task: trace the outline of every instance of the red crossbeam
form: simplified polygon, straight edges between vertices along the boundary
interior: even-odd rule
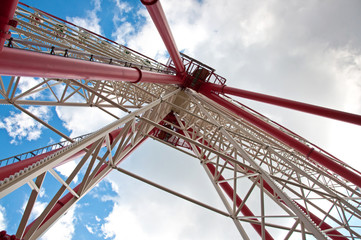
[[[146,7],[159,33],[167,49],[170,56],[173,61],[175,66],[178,73],[183,73],[185,72],[185,68],[180,56],[178,49],[175,42],[167,20],[165,14],[161,5],[160,1],[156,0],[141,0],[141,1]]]
[[[16,21],[13,21],[13,17],[18,3],[18,0],[3,0],[1,1],[0,14],[0,53],[3,49],[3,47],[6,39],[9,39],[11,35],[9,31],[10,27],[11,26],[12,26],[16,27],[17,23]]]
[[[361,116],[354,114],[318,106],[300,102],[291,100],[268,95],[249,91],[244,90],[226,86],[210,83],[205,83],[202,87],[202,91],[212,91],[220,93],[227,94],[257,101],[261,102],[275,105],[300,111],[333,119],[350,123],[358,125],[361,125]]]
[[[146,71],[135,68],[131,68],[112,65],[58,56],[10,48],[5,48],[0,54],[0,74],[14,76],[26,76],[33,77],[78,79],[102,80],[132,82],[144,82],[164,84],[182,84],[183,80],[177,76]]]
[[[222,98],[216,94],[209,92],[204,92],[203,94],[212,100],[224,107],[233,112],[239,116],[282,142],[298,151],[319,164],[327,168],[340,176],[356,185],[356,186],[361,187],[361,176],[358,174],[334,161],[321,153],[314,151],[314,149],[299,141],[278,129],[270,125],[265,122],[233,104]]]

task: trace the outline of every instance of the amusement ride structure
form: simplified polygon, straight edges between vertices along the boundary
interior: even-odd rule
[[[11,105],[31,117],[63,138],[62,142],[4,159],[0,163],[0,197],[4,197],[27,183],[32,190],[17,231],[13,239],[37,239],[75,204],[112,171],[119,171],[228,218],[232,219],[242,238],[249,239],[256,234],[260,239],[361,239],[361,173],[310,142],[259,113],[232,99],[230,95],[251,99],[356,124],[361,126],[361,116],[280,98],[233,88],[226,85],[226,80],[215,73],[214,69],[178,51],[160,3],[156,0],[142,0],[162,37],[170,56],[168,64],[162,64],[135,51],[50,14],[14,0],[3,0],[0,4],[0,74],[0,104]],[[222,210],[191,198],[122,169],[120,163],[149,137],[198,159],[226,208]],[[114,117],[114,122],[92,133],[75,138],[71,138],[32,113],[22,106],[53,106],[96,107]],[[43,183],[50,178],[55,179],[60,183],[60,187],[41,214],[32,222],[28,221]],[[53,169],[74,159],[80,159],[70,175],[65,179]],[[41,81],[25,90],[18,87],[24,77],[38,77]],[[74,188],[74,179],[80,171],[84,173],[78,184]],[[108,110],[112,108],[123,110],[123,114],[119,117]],[[2,232],[0,238],[10,238],[6,233]]]

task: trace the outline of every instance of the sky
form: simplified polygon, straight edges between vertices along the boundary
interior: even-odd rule
[[[161,1],[179,50],[201,61],[215,69],[218,74],[226,78],[229,86],[323,106],[361,115],[361,30],[359,26],[361,19],[361,2],[354,0],[344,1],[328,0],[282,1],[270,0],[251,1],[229,0],[225,1],[207,0],[199,1],[193,0]],[[145,185],[117,172],[113,172],[51,228],[41,239],[239,239],[240,235],[230,220]],[[58,0],[49,1],[37,0],[23,0],[26,4],[33,6],[105,36],[157,60],[167,62],[167,52],[146,10],[139,1],[101,0],[84,1]],[[198,161],[149,139],[145,144],[127,159],[121,167],[180,192],[218,207],[222,205]],[[361,170],[359,149],[360,145],[361,127],[242,99],[237,99],[309,140],[357,169]],[[27,119],[11,107],[2,106],[0,124],[1,154],[3,158],[60,140],[60,138]],[[53,109],[37,107],[32,110],[50,121],[73,137],[96,130],[113,119],[89,109]],[[13,233],[24,204],[24,199],[30,188],[25,185],[14,195],[0,199],[0,228]],[[45,190],[37,202],[35,209],[40,213],[50,195]],[[84,116],[97,116],[98,120],[84,126]],[[69,174],[65,168],[57,170],[65,176]],[[29,78],[26,85],[37,80]],[[23,121],[13,122],[23,117]],[[51,192],[48,186],[43,187]]]

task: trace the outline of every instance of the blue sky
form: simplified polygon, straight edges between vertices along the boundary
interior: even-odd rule
[[[216,69],[217,73],[227,78],[227,85],[315,104],[350,112],[361,114],[361,31],[359,27],[361,4],[357,1],[301,1],[259,1],[255,2],[231,0],[221,4],[214,0],[197,1],[193,0],[177,1],[162,1],[179,49]],[[82,200],[43,238],[46,239],[239,239],[239,234],[231,221],[161,192],[118,173],[112,173]],[[90,1],[80,0],[33,1],[23,0],[24,3],[80,25],[161,61],[167,60],[167,54],[157,32],[140,1],[94,0]],[[220,202],[197,161],[163,146],[156,145],[154,141],[148,139],[141,151],[137,151],[121,166],[141,175],[202,200],[221,206]],[[241,100],[245,103],[296,132],[360,170],[359,142],[360,128],[355,126],[252,102]],[[28,134],[22,138],[9,136],[4,122],[20,112],[9,106],[1,106],[0,121],[1,158],[60,141],[60,137],[46,129],[33,127],[24,131]],[[73,109],[49,109],[43,114],[54,126],[72,136],[77,136],[97,129],[113,119],[100,115],[97,122],[84,129],[82,125],[84,112],[78,113]],[[3,225],[9,233],[14,233],[18,223],[25,196],[29,196],[29,186],[23,186],[19,190],[0,200],[0,229]],[[41,209],[43,203],[49,200],[53,183],[50,179],[44,187],[47,192],[39,198],[37,207]],[[28,140],[29,134],[37,130],[41,133],[37,139]],[[179,167],[187,171],[187,179],[178,172]],[[85,115],[99,114],[88,109]]]

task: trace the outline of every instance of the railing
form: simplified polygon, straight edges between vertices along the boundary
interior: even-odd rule
[[[126,67],[135,67],[144,70],[161,73],[167,74],[174,75],[175,73],[173,69],[166,69],[156,68],[151,65],[143,65],[131,62],[116,58],[112,58],[104,56],[93,54],[88,53],[76,50],[59,47],[52,46],[42,43],[38,43],[30,41],[10,38],[6,43],[7,47],[20,49],[24,49],[34,51],[28,47],[34,48],[35,47],[39,48],[36,52],[46,53],[53,55],[83,60],[115,65]]]
[[[188,83],[192,89],[195,85],[197,89],[197,86],[202,84],[202,82],[208,82],[223,85],[225,85],[226,81],[226,79],[222,77],[215,73],[215,69],[214,69],[203,63],[191,57],[190,57],[183,53],[180,53],[182,61],[185,67],[188,74]],[[175,69],[174,63],[170,58],[167,63],[167,66],[171,69]]]
[[[166,65],[104,37],[74,24],[45,12],[22,3],[19,3],[14,18],[18,23],[17,28],[11,28],[12,40],[5,43],[11,47],[20,48],[28,50],[58,55],[86,60],[90,60],[105,63],[109,63],[129,67],[135,67],[150,71],[171,74],[175,74],[168,70]]]
[[[11,164],[17,162],[42,154],[58,149],[62,148],[71,144],[71,142],[69,141],[64,141],[50,145],[37,149],[27,152],[17,155],[0,160],[0,167],[3,167]],[[90,134],[84,134],[86,135],[79,136],[75,138],[72,139],[75,141],[79,141],[89,135]]]

